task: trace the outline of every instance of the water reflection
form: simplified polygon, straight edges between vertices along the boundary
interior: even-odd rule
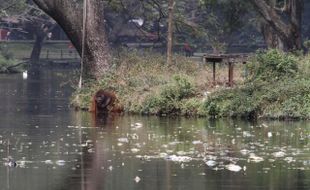
[[[236,120],[220,120],[126,116],[112,115],[95,119],[89,113],[75,112],[68,108],[68,99],[71,89],[63,84],[68,76],[68,71],[58,70],[39,70],[37,74],[30,76],[25,82],[20,75],[9,76],[5,75],[0,76],[0,99],[5,101],[1,102],[0,110],[2,114],[0,118],[0,179],[3,183],[0,189],[9,190],[22,189],[26,190],[45,189],[51,190],[78,189],[82,190],[149,189],[280,189],[310,189],[310,158],[309,137],[310,126],[308,122],[296,122],[288,123],[278,122],[252,123]],[[10,156],[19,164],[17,168],[6,167],[5,163]]]

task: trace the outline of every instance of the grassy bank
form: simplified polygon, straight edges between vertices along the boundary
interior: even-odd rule
[[[205,109],[208,115],[217,116],[230,116],[237,117],[258,118],[260,117],[278,119],[310,119],[310,56],[300,56],[298,57],[290,54],[286,54],[275,50],[272,50],[266,53],[258,53],[248,66],[250,75],[246,81],[242,84],[233,89],[228,89],[217,91],[210,96],[204,104]]]
[[[104,78],[97,82],[89,81],[83,90],[76,92],[72,101],[74,106],[86,109],[90,106],[91,97],[98,89],[108,89],[114,91],[119,99],[119,103],[124,107],[126,112],[145,114],[168,115],[181,115],[219,117],[239,117],[256,118],[260,117],[275,118],[297,118],[310,119],[310,57],[298,57],[273,50],[266,53],[258,53],[247,66],[239,65],[236,71],[236,87],[232,88],[221,87],[211,88],[211,65],[198,63],[183,57],[176,57],[173,65],[169,66],[165,64],[165,57],[157,54],[147,53],[142,54],[137,52],[123,52],[116,55],[113,64],[108,73]],[[222,65],[218,77],[219,84],[223,84],[226,80],[227,66]],[[246,79],[241,78],[243,73],[248,73]]]

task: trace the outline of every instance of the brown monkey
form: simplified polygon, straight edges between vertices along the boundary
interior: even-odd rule
[[[93,95],[92,104],[90,110],[90,111],[95,113],[95,114],[111,112],[122,112],[123,109],[119,106],[116,105],[117,101],[117,99],[115,93],[107,90],[98,90],[94,96]]]

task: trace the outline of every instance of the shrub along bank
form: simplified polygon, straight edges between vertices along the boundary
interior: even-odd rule
[[[206,76],[212,76],[209,67],[182,57],[176,57],[173,65],[169,66],[165,64],[165,57],[157,54],[132,52],[122,52],[117,55],[107,75],[99,81],[88,81],[82,90],[77,90],[72,101],[74,106],[85,109],[89,108],[92,95],[99,89],[108,89],[115,92],[119,100],[118,104],[122,105],[125,111],[131,113],[167,115],[183,115],[198,116],[221,117],[236,117],[257,118],[261,117],[282,119],[291,118],[310,119],[310,56],[298,57],[291,54],[286,54],[273,49],[269,51],[257,53],[257,54],[246,67],[248,75],[244,81],[233,88],[222,87],[210,89],[211,80]]]
[[[17,60],[13,58],[13,54],[6,48],[2,46],[0,46],[0,73],[11,73],[20,72],[20,68],[18,67],[12,67],[17,64]]]
[[[207,114],[215,117],[222,116],[244,117],[251,118],[257,118],[262,117],[280,119],[310,119],[310,56],[299,57],[274,50],[269,50],[271,51],[258,53],[247,66],[250,74],[244,84],[232,89],[227,89],[214,92],[204,103],[204,109]]]

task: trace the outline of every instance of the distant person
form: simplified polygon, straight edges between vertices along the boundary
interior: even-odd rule
[[[191,47],[188,42],[185,42],[184,46],[185,56],[187,57],[191,57],[193,55],[193,51]]]
[[[11,39],[10,38],[11,32],[9,30],[6,34],[6,39],[7,41]]]
[[[69,53],[72,54],[73,52],[74,47],[72,43],[70,42],[68,45]]]
[[[47,39],[50,40],[51,40],[52,36],[52,32],[49,32],[47,35]]]

